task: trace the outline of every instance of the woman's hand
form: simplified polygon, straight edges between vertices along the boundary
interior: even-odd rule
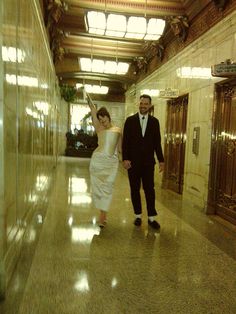
[[[160,162],[159,165],[159,171],[160,173],[164,171],[164,162]]]
[[[129,160],[124,160],[123,163],[123,167],[127,170],[131,168],[131,161]]]

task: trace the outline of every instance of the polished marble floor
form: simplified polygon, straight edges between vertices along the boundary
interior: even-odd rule
[[[88,314],[141,314],[161,313],[232,314],[236,314],[236,232],[213,217],[207,216],[175,193],[157,189],[157,208],[159,212],[158,220],[162,227],[158,233],[148,227],[144,213],[142,227],[134,227],[127,177],[124,170],[120,167],[116,182],[112,205],[109,213],[107,226],[102,230],[96,225],[97,211],[92,207],[91,200],[89,174],[88,169],[89,159],[68,158],[62,157],[56,170],[52,192],[35,250],[35,254],[31,256],[32,250],[19,263],[9,289],[6,301],[0,305],[0,313],[21,314]]]

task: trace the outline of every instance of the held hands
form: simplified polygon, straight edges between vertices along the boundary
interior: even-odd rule
[[[123,163],[123,167],[127,170],[131,168],[131,161],[129,160],[124,160]]]
[[[164,171],[164,162],[160,162],[159,165],[159,171],[160,173]]]

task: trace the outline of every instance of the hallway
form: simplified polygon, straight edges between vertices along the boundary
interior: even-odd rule
[[[90,184],[88,168],[89,159],[61,157],[53,181],[52,193],[29,273],[20,281],[14,275],[5,303],[0,305],[0,312],[12,314],[54,314],[95,313],[99,314],[168,313],[220,313],[236,313],[236,238],[234,232],[180,199],[179,195],[163,190],[157,190],[157,205],[161,230],[157,233],[148,227],[145,219],[141,228],[134,227],[127,176],[121,167],[117,179],[112,205],[108,218],[108,225],[102,230],[96,226],[97,211],[91,207]],[[30,256],[25,256],[20,268]]]

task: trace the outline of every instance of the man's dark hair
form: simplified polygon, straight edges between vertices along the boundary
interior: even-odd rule
[[[150,101],[151,104],[152,100],[151,96],[147,95],[148,94],[144,94],[140,96],[140,100],[142,98],[148,98]]]
[[[97,112],[97,113],[96,115],[99,120],[99,116],[103,117],[107,116],[110,122],[111,120],[111,118],[109,113],[105,107],[101,107]]]

